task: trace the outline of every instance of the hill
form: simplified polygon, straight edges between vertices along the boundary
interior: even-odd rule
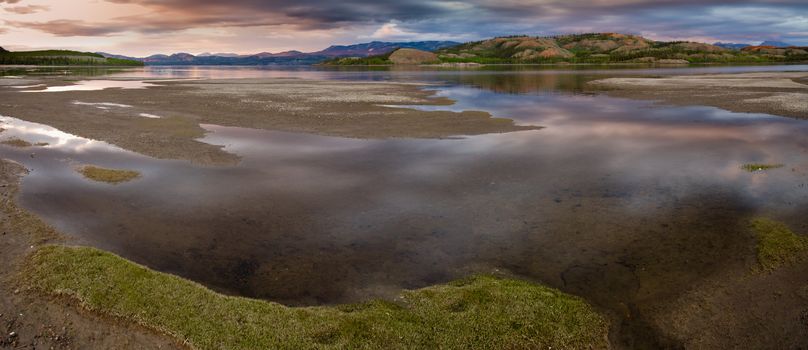
[[[431,51],[460,44],[456,42],[444,41],[392,42],[373,41],[373,42],[350,45],[335,45],[319,51],[305,53],[298,51],[287,51],[276,53],[263,52],[255,54],[240,55],[232,54],[212,54],[206,53],[198,55],[194,55],[187,53],[177,53],[170,55],[159,54],[143,58],[139,58],[103,53],[98,53],[108,58],[126,59],[140,61],[148,65],[307,65],[314,64],[330,59],[346,57],[366,57],[374,55],[386,55],[399,48],[409,48],[427,51]]]
[[[674,42],[653,41],[639,36],[614,33],[591,33],[542,37],[530,36],[510,36],[466,43],[435,51],[442,63],[517,64],[568,63],[592,63],[596,64],[629,63],[685,64],[694,63],[751,63],[808,61],[808,54],[798,48],[776,51],[735,50],[703,43],[678,41]],[[381,55],[363,59],[330,61],[326,64],[348,65],[363,64],[391,64],[387,56]]]
[[[115,58],[108,58],[96,53],[81,52],[66,50],[19,51],[14,52],[3,50],[0,53],[0,65],[71,65],[94,66],[143,66],[142,62],[131,60]]]
[[[764,46],[749,46],[742,49],[741,51],[745,53],[752,54],[774,60],[785,60],[791,57],[804,57],[808,56],[808,47],[796,47],[792,46],[788,47]]]

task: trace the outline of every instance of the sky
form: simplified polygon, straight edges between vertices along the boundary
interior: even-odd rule
[[[458,1],[449,0],[0,0],[0,46],[13,50],[53,48],[108,52],[136,56],[164,53],[188,52],[237,53],[278,52],[290,50],[317,51],[333,44],[350,44],[376,40],[389,41],[440,40],[468,41],[513,34],[544,35],[592,32],[615,32],[641,35],[656,40],[686,40],[712,43],[718,41],[756,44],[764,40],[777,40],[796,45],[808,45],[808,0],[769,0],[747,1],[712,0],[483,0]]]

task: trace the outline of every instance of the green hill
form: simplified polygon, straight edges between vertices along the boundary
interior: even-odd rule
[[[0,65],[52,65],[56,66],[61,65],[100,66],[143,66],[142,62],[131,60],[111,58],[106,58],[99,54],[66,50],[19,51],[13,52],[0,48]]]
[[[808,61],[808,53],[804,50],[792,50],[776,55],[761,51],[746,50],[738,51],[703,43],[677,41],[673,42],[653,41],[640,36],[614,33],[591,33],[542,37],[530,36],[510,36],[465,43],[435,51],[442,63],[518,64],[563,63],[594,63],[598,64],[625,63],[685,64],[694,63],[752,63]],[[345,65],[390,63],[387,57],[371,57],[360,59],[327,62],[331,64]]]

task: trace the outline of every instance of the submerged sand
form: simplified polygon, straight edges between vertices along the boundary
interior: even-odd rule
[[[121,322],[83,311],[73,303],[40,296],[21,289],[19,272],[26,256],[34,251],[40,243],[60,241],[61,236],[34,216],[17,207],[15,201],[20,179],[27,171],[22,165],[0,158],[0,267],[0,348],[27,349],[179,349],[184,348],[171,339],[134,324]]]
[[[630,77],[610,78],[593,81],[589,83],[590,88],[618,97],[658,100],[664,103],[676,105],[704,105],[717,107],[735,112],[763,113],[804,119],[808,118],[808,72],[763,72],[757,73],[722,74],[686,76],[654,77]]]

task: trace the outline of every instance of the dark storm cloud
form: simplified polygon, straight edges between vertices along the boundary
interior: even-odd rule
[[[334,28],[362,23],[379,23],[391,20],[400,20],[405,21],[437,15],[446,15],[435,1],[388,3],[370,0],[355,0],[338,2],[310,0],[300,1],[285,0],[271,1],[244,0],[240,1],[182,0],[106,0],[111,3],[140,5],[154,11],[150,15],[143,15],[119,17],[113,20],[100,22],[73,20],[59,20],[40,22],[29,22],[21,21],[7,22],[14,26],[38,30],[59,36],[103,36],[129,31],[147,33],[155,33],[175,31],[199,27],[226,27],[289,26],[301,30]]]
[[[390,1],[380,0],[228,0],[105,0],[110,3],[139,5],[150,11],[148,15],[128,16],[97,22],[88,18],[84,21],[12,22],[13,26],[31,28],[61,36],[110,35],[126,31],[146,33],[172,32],[192,28],[282,26],[289,30],[303,30],[379,26],[385,23],[395,23],[400,32],[407,33],[479,38],[511,34],[552,34],[589,31],[613,31],[644,34],[666,38],[708,38],[755,41],[770,39],[779,39],[808,44],[808,1],[804,0],[576,0],[471,0],[467,1],[435,0]],[[0,0],[0,3],[16,3],[20,0]]]
[[[268,1],[252,0],[221,1],[217,0],[106,0],[109,2],[123,4],[137,4],[163,12],[181,13],[185,16],[199,20],[206,20],[214,24],[219,23],[234,25],[240,21],[238,17],[245,23],[263,22],[267,24],[300,24],[304,26],[325,28],[344,24],[361,22],[366,23],[400,20],[405,21],[443,15],[448,12],[439,5],[444,1],[429,1],[425,0],[409,1],[349,0],[345,1],[315,0],[272,0]],[[221,16],[228,13],[239,15],[235,16]],[[286,19],[286,22],[278,23],[279,19]],[[265,17],[264,21],[257,20]]]

